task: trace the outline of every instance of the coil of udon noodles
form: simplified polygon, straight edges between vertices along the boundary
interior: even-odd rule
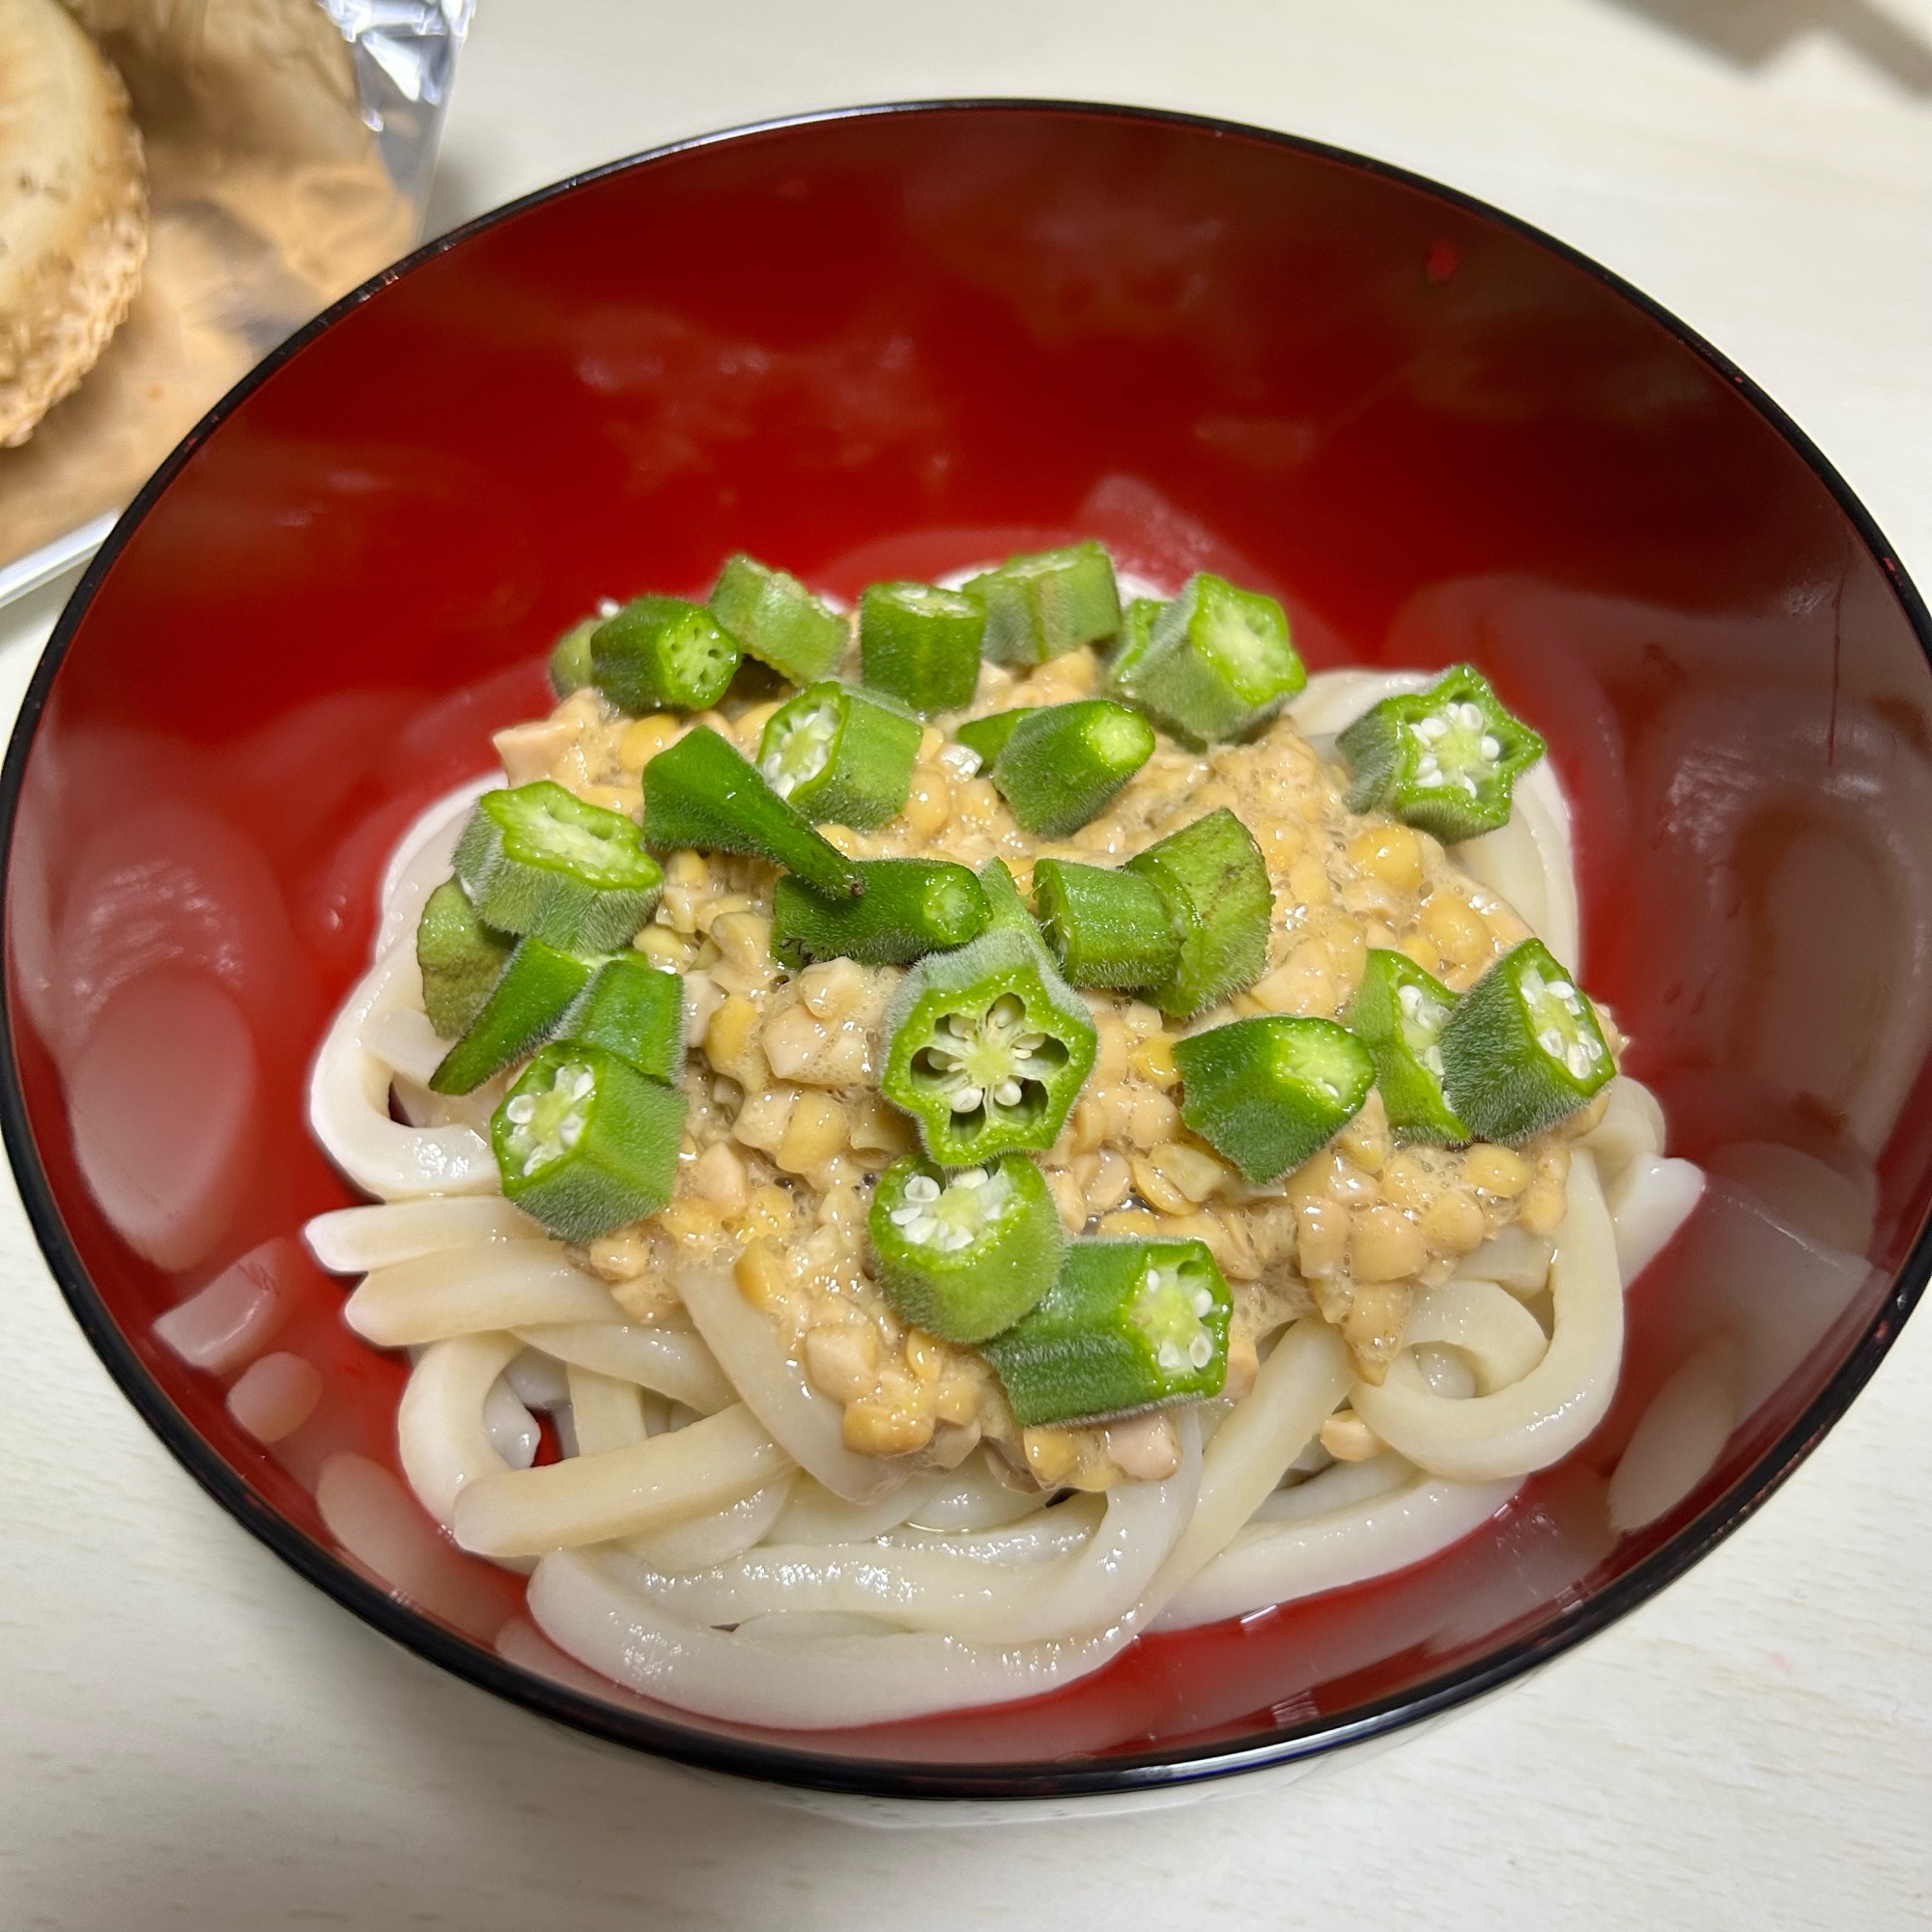
[[[834,1402],[727,1265],[676,1266],[640,1321],[633,1280],[614,1282],[503,1202],[486,1141],[489,1105],[431,1095],[413,926],[482,781],[433,807],[404,838],[384,878],[378,957],[332,1025],[311,1079],[311,1122],[327,1151],[378,1204],[317,1217],[307,1237],[325,1267],[358,1276],[347,1319],[372,1344],[417,1351],[399,1420],[403,1469],[425,1509],[469,1551],[527,1569],[530,1616],[558,1648],[616,1684],[712,1718],[791,1728],[875,1722],[1036,1695],[1099,1668],[1141,1632],[1236,1616],[1409,1566],[1469,1534],[1504,1507],[1525,1475],[1567,1455],[1602,1418],[1619,1371],[1623,1289],[1694,1206],[1702,1177],[1663,1154],[1663,1117],[1646,1091],[1623,1075],[1569,1154],[1567,1211],[1548,1238],[1507,1224],[1411,1302],[1405,1338],[1376,1381],[1305,1291],[1278,1293],[1257,1331],[1251,1384],[1238,1396],[1179,1409],[1168,1436],[1122,1431],[1119,1454],[1144,1463],[1097,1494],[1040,1481],[982,1442],[947,1468],[852,1447]],[[1546,763],[1533,770],[1508,826],[1456,850],[1464,871],[1574,967],[1579,934],[1567,805]],[[1318,748],[1383,696],[1428,682],[1417,673],[1349,671],[1315,676],[1288,715]],[[696,1037],[729,999],[735,936],[711,928],[717,967],[686,971],[686,1016]],[[527,1467],[535,1429],[515,1389],[543,1393],[567,1452],[561,1463]],[[1094,1169],[1096,1194],[1118,1184],[1105,1158]],[[1134,1188],[1158,1180],[1124,1156]]]

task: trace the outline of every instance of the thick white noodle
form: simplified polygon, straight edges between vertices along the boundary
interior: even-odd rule
[[[903,1524],[945,1481],[942,1471],[921,1471],[868,1503],[852,1503],[831,1492],[808,1474],[802,1474],[792,1490],[790,1500],[771,1538],[774,1543],[805,1545],[836,1545],[867,1542]]]
[[[1457,1279],[1439,1287],[1419,1291],[1413,1299],[1406,1335],[1406,1346],[1443,1344],[1462,1351],[1474,1371],[1477,1390],[1485,1395],[1522,1379],[1543,1357],[1548,1345],[1541,1325],[1517,1298],[1493,1283]]]
[[[1611,1526],[1623,1533],[1658,1520],[1691,1492],[1717,1463],[1739,1419],[1741,1369],[1737,1346],[1729,1337],[1719,1337],[1679,1366],[1661,1387],[1639,1420],[1608,1484],[1607,1501]]]
[[[448,1050],[448,1044],[438,1037],[426,1013],[410,1007],[394,1007],[373,1017],[363,1026],[362,1046],[400,1079],[427,1090],[429,1083]]]
[[[1628,1287],[1670,1240],[1692,1212],[1705,1188],[1703,1170],[1687,1160],[1640,1155],[1630,1163],[1607,1191],[1621,1278]]]
[[[1607,1410],[1621,1361],[1624,1313],[1613,1229],[1588,1151],[1573,1153],[1567,1216],[1560,1229],[1550,1273],[1555,1330],[1540,1362],[1522,1379],[1492,1393],[1456,1402],[1434,1394],[1407,1350],[1396,1358],[1380,1387],[1358,1381],[1350,1396],[1355,1412],[1384,1440],[1431,1474],[1467,1483],[1490,1483],[1548,1466],[1583,1441]]]
[[[1735,1180],[1762,1200],[1776,1216],[1819,1244],[1851,1255],[1863,1255],[1871,1243],[1877,1210],[1877,1181],[1874,1170],[1863,1166],[1848,1174],[1796,1149],[1776,1143],[1734,1142],[1715,1151],[1709,1162],[1713,1175]]]
[[[397,1413],[398,1445],[404,1472],[420,1502],[447,1528],[453,1521],[457,1495],[469,1483],[484,1476],[506,1473],[511,1466],[493,1443],[483,1416],[487,1397],[520,1346],[513,1335],[487,1331],[436,1342],[422,1352],[412,1370]]]
[[[379,955],[413,934],[428,896],[450,873],[455,847],[478,796],[505,783],[500,769],[459,786],[431,805],[409,828],[393,852],[379,890],[380,929],[375,949]]]
[[[792,1459],[833,1492],[852,1502],[870,1502],[904,1480],[908,1472],[904,1460],[860,1455],[843,1445],[841,1406],[819,1392],[810,1382],[802,1366],[785,1355],[773,1321],[745,1298],[727,1269],[692,1269],[678,1279],[677,1289],[693,1321],[736,1391]]]
[[[541,1445],[541,1430],[530,1407],[526,1406],[509,1379],[515,1365],[515,1360],[491,1387],[483,1402],[482,1422],[493,1448],[510,1468],[529,1468]],[[522,1350],[519,1359],[529,1351]]]
[[[989,1465],[990,1451],[982,1449],[970,1456],[944,1479],[941,1485],[909,1512],[906,1520],[917,1527],[941,1532],[979,1530],[1019,1520],[1044,1508],[1049,1493],[1043,1491],[1021,1492],[1002,1480]]]
[[[795,1482],[807,1480],[794,1470],[788,1470],[774,1481],[711,1515],[623,1540],[617,1547],[654,1572],[671,1576],[711,1569],[764,1541],[782,1513]]]
[[[998,1565],[1041,1563],[1086,1546],[1106,1516],[1107,1493],[1085,1492],[1066,1496],[1053,1505],[1018,1521],[975,1532],[933,1532],[903,1526],[877,1539],[879,1547],[891,1549],[944,1548],[975,1562]]]
[[[462,1196],[347,1208],[312,1217],[303,1228],[303,1237],[319,1265],[328,1272],[344,1275],[357,1274],[444,1250],[471,1248],[511,1240],[542,1240],[547,1238],[542,1226],[499,1197]]]
[[[1521,1299],[1540,1295],[1548,1286],[1549,1267],[1556,1247],[1552,1239],[1533,1236],[1519,1223],[1508,1224],[1461,1262],[1456,1278],[1494,1282]]]
[[[383,955],[342,1007],[325,1038],[309,1079],[310,1126],[328,1156],[355,1186],[387,1202],[438,1194],[500,1193],[500,1178],[484,1137],[468,1125],[417,1128],[393,1122],[387,1108],[392,1070],[364,1044],[364,1029],[394,1009],[421,1006],[420,977],[412,947],[403,945]]]
[[[471,1249],[443,1251],[371,1271],[344,1303],[345,1318],[355,1332],[378,1347],[408,1347],[481,1330],[513,1329],[545,1322],[621,1321],[621,1313],[602,1283],[574,1266],[559,1245],[547,1241],[518,1241]]]
[[[1412,1464],[1395,1452],[1386,1449],[1359,1463],[1335,1463],[1300,1484],[1272,1492],[1257,1510],[1250,1523],[1295,1521],[1350,1508],[1412,1483],[1419,1473]]]
[[[453,1526],[458,1544],[475,1553],[497,1557],[539,1555],[548,1550],[624,1537],[710,1514],[777,1479],[790,1464],[747,1407],[740,1405],[619,1450],[494,1475],[467,1486],[457,1498]]]
[[[531,1348],[564,1362],[653,1390],[702,1414],[714,1413],[740,1399],[705,1343],[696,1334],[617,1321],[520,1324],[518,1334]]]
[[[1303,690],[1286,706],[1286,712],[1306,738],[1330,740],[1384,697],[1422,690],[1435,680],[1431,673],[1409,670],[1380,671],[1364,668],[1347,668],[1312,674]]]
[[[1594,1154],[1605,1192],[1613,1188],[1622,1170],[1639,1156],[1659,1157],[1663,1151],[1665,1127],[1662,1107],[1648,1088],[1629,1075],[1619,1074],[1606,1089],[1608,1099],[1604,1117],[1577,1143]]]
[[[579,1456],[591,1457],[633,1447],[648,1439],[641,1391],[636,1382],[613,1378],[576,1365],[567,1367],[567,1377],[573,1431]]]

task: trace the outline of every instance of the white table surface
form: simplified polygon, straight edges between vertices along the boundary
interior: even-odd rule
[[[1356,1927],[1892,1927],[1932,1923],[1932,1315],[1920,1315],[1833,1437],[1757,1520],[1651,1606],[1463,1720],[1302,1785],[1140,1818],[887,1833],[791,1811],[586,1745],[397,1652],[282,1566],[206,1499],[125,1405],[67,1317],[9,1187],[0,1209],[0,1313],[11,1461],[0,1504],[0,1928],[538,1927],[954,1927],[1008,1920],[1063,1927],[1350,1925]],[[1721,345],[1792,412],[1852,480],[1923,583],[1932,583],[1932,0],[977,0],[965,7],[923,0],[481,0],[435,192],[441,225],[582,166],[693,131],[812,106],[950,93],[1062,96],[1170,104],[1304,132],[1415,167],[1544,225],[1631,277]],[[12,712],[59,598],[0,612],[0,703]]]

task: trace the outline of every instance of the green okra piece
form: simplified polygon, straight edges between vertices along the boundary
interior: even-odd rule
[[[1003,664],[1040,664],[1085,644],[1112,639],[1122,623],[1119,596],[1111,556],[1098,542],[1089,541],[1053,551],[1010,557],[998,568],[971,579],[964,588],[981,601],[986,614],[981,648],[986,659]]]
[[[1340,1024],[1324,1018],[1275,1015],[1239,1020],[1175,1041],[1172,1054],[1182,1082],[1181,1119],[1235,1166],[1252,1185],[1266,1185],[1298,1167],[1329,1142],[1361,1109],[1375,1082],[1375,1063],[1363,1042]]]
[[[1089,699],[1033,710],[1017,721],[993,763],[989,779],[1006,799],[1021,829],[1037,837],[1061,838],[1091,822],[1148,761],[1156,746],[1153,730],[1136,711],[1105,699]]]
[[[1306,671],[1292,643],[1287,617],[1278,602],[1264,594],[1241,590],[1208,572],[1190,578],[1179,596],[1149,620],[1140,611],[1110,668],[1109,687],[1187,744],[1203,746],[1247,735],[1273,717],[1287,699],[1306,686]]]
[[[880,1084],[885,1097],[917,1119],[927,1153],[944,1167],[971,1166],[1010,1151],[1051,1147],[1095,1060],[1098,1036],[1084,1001],[1061,980],[1037,938],[1003,925],[955,950],[929,954],[909,970],[888,1005],[883,1025],[889,1043]]]
[[[1504,1144],[1524,1141],[1585,1106],[1615,1073],[1614,1062],[1589,1000],[1540,941],[1526,939],[1492,966],[1456,1006],[1438,1035],[1444,1097],[1475,1137]]]
[[[847,622],[790,575],[765,565],[740,552],[726,560],[708,601],[710,612],[750,656],[770,667],[787,680],[803,687],[835,671],[850,640]]]
[[[978,596],[919,582],[901,582],[867,585],[860,600],[859,632],[863,681],[867,687],[889,695],[923,716],[965,708],[973,702],[978,684],[985,611]]]
[[[870,965],[906,965],[937,950],[964,945],[986,927],[989,915],[985,891],[970,869],[953,862],[914,859],[856,861],[867,890],[861,898],[825,896],[790,875],[781,876],[773,895],[772,955],[794,972],[812,961],[843,956]]]
[[[994,765],[1013,731],[1037,707],[1016,707],[959,724],[953,727],[952,738],[973,752],[980,760],[980,771],[984,774]]]
[[[869,1228],[878,1284],[899,1319],[946,1341],[972,1345],[1009,1327],[1038,1302],[1055,1281],[1067,1241],[1057,1209],[1039,1171],[1023,1155],[1012,1155],[949,1174],[919,1156],[903,1156],[881,1176],[870,1211]]]
[[[554,643],[548,662],[548,677],[554,694],[560,699],[594,682],[590,640],[605,620],[602,616],[591,616],[580,621],[564,632]]]
[[[1225,1385],[1233,1296],[1207,1245],[1196,1239],[1085,1238],[1071,1241],[1055,1283],[1029,1315],[980,1345],[1001,1379],[1016,1419],[1023,1427],[1103,1420],[1174,1403],[1213,1398]]]
[[[574,1041],[551,1044],[538,1053],[492,1116],[491,1139],[505,1197],[564,1241],[582,1243],[661,1210],[669,1201],[675,1179],[687,1102],[681,1095],[597,1045]]]
[[[874,829],[897,815],[905,807],[923,730],[918,719],[891,699],[830,681],[810,685],[779,708],[766,723],[760,742],[758,770],[774,791],[815,823],[836,823],[858,829]]]
[[[1042,933],[1067,980],[1075,986],[1134,990],[1165,984],[1172,980],[1179,961],[1179,942],[1163,897],[1153,884],[1141,874],[1051,858],[1038,861],[1033,875],[1035,901]]]
[[[417,926],[416,954],[422,978],[425,1010],[440,1037],[453,1040],[469,1027],[490,995],[515,945],[515,936],[497,931],[480,921],[459,882],[452,877],[429,895]]]
[[[598,970],[599,960],[560,950],[527,935],[517,943],[497,980],[470,1023],[435,1070],[428,1084],[433,1092],[445,1094],[465,1094],[546,1042],[560,1029],[567,1011],[583,993]]]
[[[1457,1004],[1457,995],[1405,954],[1385,949],[1368,949],[1362,980],[1345,1022],[1368,1049],[1376,1066],[1376,1080],[1394,1139],[1400,1143],[1460,1144],[1472,1138],[1469,1128],[1447,1103],[1442,1087],[1441,1032]]]
[[[627,816],[584,802],[551,781],[483,793],[458,843],[453,860],[455,873],[482,921],[500,931],[531,935],[564,951],[591,952],[611,951],[628,943],[651,913],[662,892],[663,873],[640,842],[638,828]]]
[[[1500,828],[1512,814],[1514,781],[1546,753],[1543,738],[1504,708],[1486,678],[1470,665],[1454,666],[1429,690],[1384,698],[1339,734],[1336,747],[1351,767],[1351,783],[1347,802],[1350,811],[1382,810],[1450,844]]]
[[[860,896],[865,889],[862,873],[716,731],[700,725],[647,762],[642,773],[644,842],[657,848],[744,853],[762,857],[829,896]]]
[[[582,1042],[602,1047],[650,1078],[674,1086],[682,1076],[685,1058],[683,984],[679,974],[657,967],[634,951],[604,961],[563,1018],[555,1036],[561,1040]]]
[[[1147,989],[1148,997],[1171,1017],[1187,1018],[1225,1000],[1255,982],[1264,969],[1273,900],[1264,860],[1250,833],[1234,813],[1223,807],[1191,823],[1126,862],[1122,869],[1146,878],[1157,889],[1167,907],[1178,948],[1175,971],[1164,982]]]
[[[1036,946],[1041,943],[1040,930],[1028,910],[1013,876],[1004,861],[992,857],[980,867],[977,875],[985,895],[988,908],[987,931],[1006,929],[1018,932]]]
[[[631,600],[597,627],[590,639],[591,678],[606,698],[626,713],[638,716],[664,710],[699,711],[714,706],[729,685],[742,658],[739,646],[705,608],[675,596],[648,595]]]

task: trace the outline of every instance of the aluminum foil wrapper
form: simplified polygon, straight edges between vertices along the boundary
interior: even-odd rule
[[[78,388],[48,412],[21,447],[0,450],[0,601],[30,588],[87,553],[175,442],[257,361],[321,309],[408,250],[420,236],[436,149],[473,0],[64,0],[126,81],[143,139],[148,172],[149,245],[142,285],[132,308]]]

